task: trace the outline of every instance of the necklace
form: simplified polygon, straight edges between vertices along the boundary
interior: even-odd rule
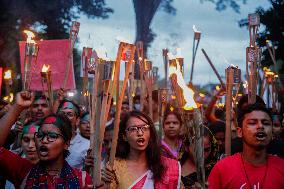
[[[249,188],[252,189],[253,189],[253,188],[250,181],[247,173],[245,167],[243,158],[243,154],[241,152],[241,158],[242,164],[244,171],[246,179],[249,185]],[[268,166],[268,157],[266,160],[265,169],[265,173],[262,179],[260,184],[260,188],[257,189],[262,189],[263,187],[264,182],[267,174]]]

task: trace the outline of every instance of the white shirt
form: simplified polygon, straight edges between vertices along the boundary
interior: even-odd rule
[[[87,139],[83,137],[78,133],[71,141],[70,143],[69,150],[70,154],[66,159],[70,166],[82,170],[85,158],[87,154],[87,150],[89,149],[90,145],[90,141]]]

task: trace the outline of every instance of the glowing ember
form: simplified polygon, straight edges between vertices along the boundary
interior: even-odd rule
[[[11,70],[7,70],[4,74],[4,79],[6,79],[7,80],[12,78],[12,74]]]
[[[183,77],[182,76],[181,70],[179,64],[177,64],[177,67],[176,67],[172,65],[169,66],[169,74],[170,78],[174,73],[177,77],[177,84],[179,85],[183,92],[183,96],[186,103],[185,104],[183,108],[186,110],[192,110],[193,108],[197,108],[197,106],[193,98],[194,94],[194,91],[187,86]]]
[[[28,30],[24,30],[23,32],[27,35],[27,39],[26,42],[29,43],[35,43],[35,42],[32,38],[36,37],[34,36],[36,35],[32,32]]]
[[[220,89],[222,88],[218,85],[216,85],[215,89],[218,91],[222,90]]]
[[[45,63],[42,68],[42,72],[48,72],[50,67],[50,65],[47,65],[46,67]]]

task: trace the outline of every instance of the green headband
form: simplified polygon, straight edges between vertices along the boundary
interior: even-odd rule
[[[77,106],[76,106],[72,103],[74,102],[66,101],[61,105],[60,109],[62,110],[65,109],[73,109],[77,115],[78,117],[79,113],[79,108],[78,110]]]
[[[36,123],[30,123],[32,124],[25,125],[23,128],[23,135],[28,134],[33,134],[38,131],[39,127],[39,125],[34,124]]]

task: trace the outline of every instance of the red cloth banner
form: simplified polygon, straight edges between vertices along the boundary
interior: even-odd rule
[[[37,63],[32,62],[31,69],[32,79],[30,89],[35,91],[39,91],[43,90],[41,74],[40,73],[42,68],[44,64],[46,65],[50,65],[52,84],[52,89],[55,90],[59,89],[63,85],[65,74],[65,70],[67,70],[67,65],[69,62],[70,46],[70,42],[67,38],[63,40],[49,40],[37,41],[39,48]],[[73,64],[73,58],[70,63],[69,76],[65,88],[66,89],[74,89],[76,88],[75,84]],[[25,41],[20,41],[19,43],[20,53],[21,69],[22,79],[24,75],[24,70],[25,48]],[[45,88],[46,90],[46,85]]]
[[[0,96],[1,98],[2,85],[3,73],[3,69],[4,68],[0,67]]]

